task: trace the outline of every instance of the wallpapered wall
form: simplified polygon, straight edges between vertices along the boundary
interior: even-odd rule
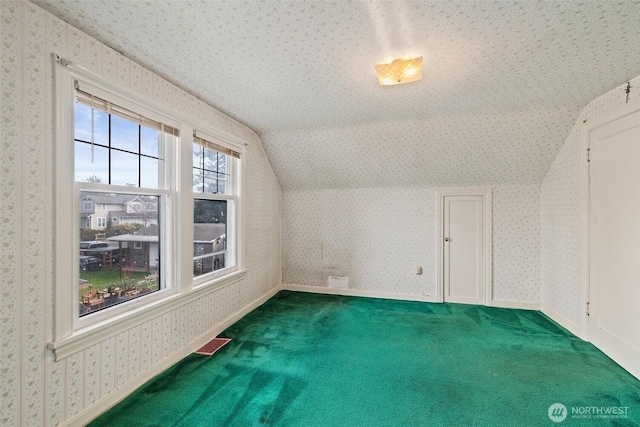
[[[436,229],[436,192],[430,189],[380,189],[297,190],[284,192],[283,245],[283,283],[307,285],[323,285],[328,275],[349,276],[349,287],[382,292],[402,293],[418,295],[433,295],[436,276],[435,266],[436,252],[435,240],[427,237],[434,234]],[[418,277],[415,270],[419,265],[424,267],[424,274]]]
[[[1,130],[2,142],[0,229],[1,288],[0,319],[2,342],[0,346],[0,400],[0,425],[52,426],[67,420],[105,397],[181,348],[191,340],[231,316],[281,283],[280,224],[282,213],[281,191],[258,137],[250,130],[114,51],[28,2],[2,0],[0,4],[2,52],[1,62],[2,84]],[[50,55],[52,51],[155,101],[164,103],[247,141],[245,194],[246,258],[247,273],[244,279],[210,293],[202,298],[119,334],[57,363],[45,345],[53,336],[53,197],[52,176],[46,175],[52,164],[52,88]]]
[[[512,111],[490,110],[457,114],[431,115],[421,118],[305,129],[270,131],[260,135],[283,190],[292,190],[332,188],[378,188],[382,187],[427,188],[462,186],[476,186],[480,184],[505,185],[539,185],[561,146],[580,109],[573,107],[564,106],[556,108],[531,108]],[[549,138],[540,138],[541,130]]]
[[[541,214],[541,305],[574,326],[579,330],[581,314],[585,308],[579,307],[580,287],[579,279],[580,257],[580,187],[580,162],[586,161],[586,153],[581,152],[580,145],[581,132],[584,120],[592,121],[614,111],[624,105],[626,99],[626,83],[617,87],[591,102],[583,109],[565,142],[542,182],[540,210]],[[629,102],[640,101],[640,75],[631,81],[632,90],[629,97]]]
[[[289,190],[284,192],[283,247],[283,282],[291,284],[322,286],[329,275],[348,276],[350,289],[413,295],[435,295],[437,277],[437,231],[436,188],[379,188],[366,189]],[[493,300],[539,303],[539,187],[535,185],[493,186],[493,269],[494,279]],[[416,275],[417,266],[423,266],[424,275]]]
[[[349,275],[353,288],[428,296],[435,291],[436,187],[440,182],[421,188],[419,182],[411,182],[412,188],[299,189],[286,191],[284,199],[258,137],[250,130],[121,55],[26,1],[0,1],[2,53],[0,69],[2,75],[0,197],[0,254],[2,277],[0,284],[0,376],[0,424],[46,426],[61,423],[110,394],[173,353],[215,324],[219,324],[280,283],[280,220],[284,221],[283,275],[286,283],[322,285],[329,274]],[[185,112],[250,142],[246,158],[245,211],[247,275],[244,279],[122,333],[57,363],[46,346],[53,333],[53,179],[45,173],[52,167],[52,104],[50,55],[53,51],[145,96]],[[583,111],[541,185],[517,179],[517,185],[493,184],[494,296],[496,300],[539,302],[572,322],[579,323],[578,290],[579,146],[579,131],[583,118],[594,119],[625,103],[621,86],[590,103]],[[633,81],[632,101],[639,99],[640,76]],[[424,268],[423,276],[414,275],[418,264]]]

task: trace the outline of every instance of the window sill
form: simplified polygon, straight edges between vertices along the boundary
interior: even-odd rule
[[[239,270],[205,285],[194,288],[182,293],[174,294],[119,315],[107,321],[76,331],[70,336],[57,341],[51,341],[46,346],[54,352],[56,362],[97,344],[111,337],[191,302],[217,289],[242,280],[246,275],[246,270]]]

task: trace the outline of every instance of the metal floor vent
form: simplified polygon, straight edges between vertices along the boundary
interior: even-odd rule
[[[209,356],[212,355],[226,344],[232,340],[228,338],[218,338],[216,337],[195,352],[196,354],[207,355]]]

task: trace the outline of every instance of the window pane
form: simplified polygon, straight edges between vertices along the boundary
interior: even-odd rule
[[[209,254],[205,256],[199,256],[194,259],[194,277],[195,277],[221,269],[226,267],[226,251],[222,252],[219,252],[215,254]]]
[[[229,162],[234,160],[227,155],[207,148],[194,144],[193,164],[194,172],[193,184],[194,192],[213,194],[227,194],[228,187],[226,181],[229,176],[225,173],[228,169]]]
[[[202,162],[203,152],[202,154],[203,147],[197,144],[193,144],[193,167],[196,168],[202,168]]]
[[[194,202],[194,276],[205,274],[226,267],[227,231],[227,201],[195,199]]]
[[[76,121],[75,125],[76,153],[76,180],[115,185],[140,186],[147,188],[158,188],[163,184],[162,179],[163,161],[159,156],[162,152],[160,132],[119,117],[111,116],[111,142],[109,142],[109,114],[95,109],[93,113],[94,123],[94,136],[101,142],[90,143],[92,135],[91,122],[91,108],[76,102]],[[139,153],[141,149],[144,156]]]
[[[91,203],[95,208],[95,212],[81,212],[79,260],[78,264],[80,280],[78,294],[80,316],[89,315],[98,311],[160,290],[160,248],[158,207],[161,197],[145,195],[140,196],[118,193],[90,192],[82,191],[80,194],[81,206]],[[107,221],[106,218],[117,216],[117,221]]]
[[[87,106],[76,101],[75,106],[74,116],[75,124],[75,139],[80,139],[86,141],[92,141],[91,120],[91,109]]]
[[[200,192],[200,193],[204,192],[203,185],[203,177],[201,174],[201,170],[197,169],[194,169],[193,180],[193,191],[196,192]]]
[[[91,123],[92,117],[91,109],[89,106],[76,102],[74,115],[75,121],[75,139],[91,142],[95,144],[108,145],[108,114],[102,111],[94,109],[93,114],[94,125],[92,132]]]
[[[159,157],[159,131],[145,127],[146,126],[141,126],[140,130],[141,134],[140,136],[141,140],[141,154],[142,154],[154,157]]]
[[[108,145],[109,137],[109,115],[105,112],[98,110],[94,110],[94,143],[96,143],[104,145]]]
[[[90,182],[108,184],[108,149],[93,144],[93,157],[92,154],[92,145],[85,143],[75,141],[75,182]]]
[[[218,174],[212,172],[204,171],[204,192],[210,194],[219,194],[218,187]]]
[[[139,178],[138,180],[139,168],[138,161],[140,157],[138,155],[126,153],[115,150],[111,150],[111,184],[114,185],[139,186]]]
[[[204,169],[206,170],[213,171],[217,171],[218,163],[218,152],[216,151],[205,148],[204,151]]]
[[[159,179],[160,177],[159,172],[161,169],[162,160],[146,157],[140,157],[141,165],[141,181],[140,186],[147,188],[159,188]]]
[[[226,185],[227,175],[222,174],[218,174],[218,193],[221,194],[227,194],[226,191]]]
[[[226,166],[227,156],[226,154],[218,153],[218,172],[225,173],[226,171]]]
[[[135,123],[116,116],[111,116],[111,144],[112,148],[116,148],[136,153],[139,153],[139,125]]]

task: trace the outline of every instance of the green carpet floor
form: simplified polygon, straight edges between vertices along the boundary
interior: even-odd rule
[[[93,422],[90,426],[314,426],[506,426],[595,425],[640,426],[640,382],[591,345],[575,337],[538,312],[456,304],[435,304],[288,292],[283,291],[221,334],[233,340],[211,357],[192,354],[150,382]],[[561,423],[552,423],[547,410],[554,403],[565,404],[568,417]],[[616,418],[586,418],[586,411],[610,411],[623,412]],[[572,410],[582,411],[581,418],[573,417]]]

